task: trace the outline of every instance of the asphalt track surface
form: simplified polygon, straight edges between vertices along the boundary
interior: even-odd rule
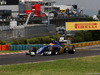
[[[0,56],[0,65],[4,65],[15,64],[27,63],[34,62],[40,62],[47,61],[51,61],[59,59],[66,59],[73,58],[82,57],[91,56],[100,55],[100,48],[94,47],[94,50],[88,50],[82,51],[84,50],[80,51],[76,51],[76,53],[74,54],[70,54],[66,53],[58,55],[45,56],[37,55],[32,57],[28,55],[22,54],[18,54],[20,55],[16,54],[18,55],[6,55]],[[98,47],[100,47],[99,45]]]

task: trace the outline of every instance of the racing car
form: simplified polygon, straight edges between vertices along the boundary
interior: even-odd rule
[[[75,52],[75,46],[73,45],[68,45],[68,48],[66,48],[60,45],[61,44],[57,41],[54,41],[48,45],[42,47],[37,50],[36,49],[35,47],[31,47],[27,53],[25,54],[27,55],[34,56],[39,54],[40,55],[53,55],[65,53],[68,51],[69,54],[74,54]]]

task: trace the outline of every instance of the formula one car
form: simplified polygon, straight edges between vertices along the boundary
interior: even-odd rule
[[[53,55],[57,54],[66,53],[68,51],[69,54],[74,54],[75,53],[75,49],[74,45],[68,45],[68,49],[63,47],[58,43],[60,42],[54,41],[53,42],[46,46],[44,46],[37,50],[36,49],[35,47],[31,47],[27,53],[25,54],[27,55],[34,56],[38,54],[43,55]]]

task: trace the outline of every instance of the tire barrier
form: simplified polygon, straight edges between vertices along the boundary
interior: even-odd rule
[[[49,44],[34,44],[32,45],[0,45],[0,51],[5,51],[9,50],[10,51],[23,50],[28,50],[32,47],[36,47],[36,49],[39,49],[40,47],[48,45]],[[76,43],[70,45],[74,45],[76,47],[81,47],[95,45],[100,44],[100,41],[94,41],[92,42],[88,42]],[[69,46],[66,44],[62,46],[66,47],[65,48]]]
[[[9,45],[2,45],[1,48],[2,51],[9,50]]]
[[[2,45],[0,45],[0,52],[2,49]]]
[[[34,44],[32,45],[9,45],[9,49],[10,51],[19,50],[28,50],[32,47],[36,47],[36,49],[38,49],[46,44]]]
[[[9,45],[9,49],[10,51],[15,50],[27,50],[27,45]]]

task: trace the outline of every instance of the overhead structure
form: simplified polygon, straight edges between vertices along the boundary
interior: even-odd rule
[[[66,22],[66,31],[71,31],[84,30],[100,30],[100,22],[98,21],[95,21],[91,22]]]

